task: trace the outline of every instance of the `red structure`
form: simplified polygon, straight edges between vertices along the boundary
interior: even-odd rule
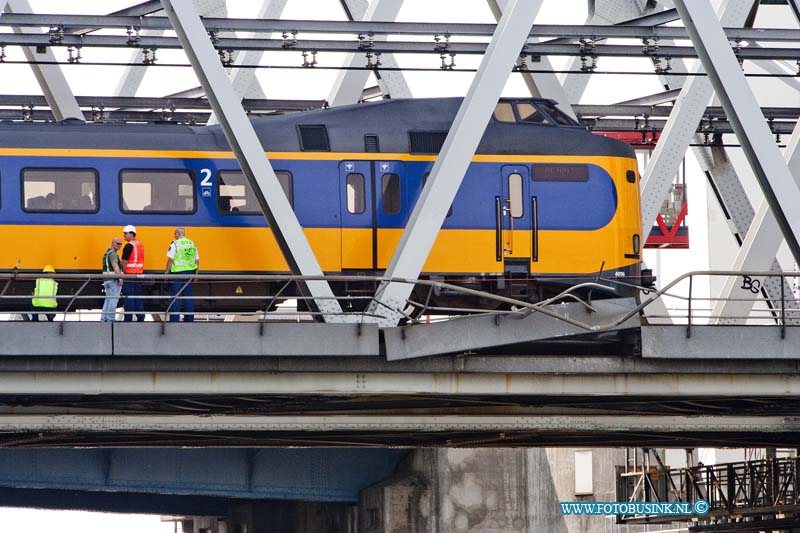
[[[685,249],[689,248],[689,229],[686,223],[686,216],[688,212],[684,169],[682,165],[669,194],[665,200],[653,226],[645,242],[645,248],[662,248]],[[655,147],[660,136],[660,132],[652,132],[634,131],[632,132],[595,132],[596,134],[620,140],[632,146],[640,157],[646,161]]]

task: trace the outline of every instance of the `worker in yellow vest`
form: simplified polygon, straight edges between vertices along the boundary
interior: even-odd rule
[[[56,297],[58,290],[58,283],[50,276],[44,276],[37,279],[33,292],[31,320],[38,321],[40,312],[45,313],[48,321],[53,321],[55,317],[55,311],[58,305]],[[54,267],[50,265],[46,265],[41,272],[51,274],[55,273]]]
[[[167,253],[167,260],[165,270],[165,274],[177,276],[169,283],[170,293],[173,299],[167,309],[168,321],[173,322],[179,321],[181,309],[183,307],[183,322],[194,322],[193,279],[199,267],[199,254],[193,241],[187,238],[185,228],[179,227],[174,230],[175,240],[171,243]]]

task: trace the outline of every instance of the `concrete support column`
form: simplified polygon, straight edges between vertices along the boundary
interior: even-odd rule
[[[359,506],[359,532],[364,533],[456,533],[471,532],[494,533],[531,533],[535,532],[562,533],[599,533],[608,531],[608,519],[604,517],[563,517],[558,501],[615,501],[615,466],[624,464],[624,450],[614,449],[469,448],[465,449],[421,449],[411,455],[395,477],[362,491]],[[576,463],[580,476],[588,476],[592,493],[576,495]],[[575,460],[576,452],[582,453],[583,462]]]

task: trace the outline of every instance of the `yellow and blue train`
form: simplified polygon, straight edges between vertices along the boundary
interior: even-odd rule
[[[285,273],[289,270],[219,127],[161,124],[143,125],[62,123],[0,123],[0,269],[9,270],[19,259],[21,271],[38,272],[48,263],[61,273],[98,272],[103,251],[126,223],[135,225],[146,252],[145,271],[162,272],[175,226],[184,226],[199,248],[202,273]],[[609,279],[640,283],[641,236],[637,164],[632,149],[624,143],[590,133],[546,99],[504,99],[500,100],[424,267],[423,278],[442,279],[499,294],[535,300],[582,280]],[[460,105],[459,98],[392,100],[254,119],[254,126],[324,272],[379,274],[387,265]],[[201,307],[203,294],[241,294],[241,285],[211,284],[195,288]],[[608,295],[631,294],[624,286],[609,284]],[[267,283],[246,290],[266,294],[275,289]],[[445,301],[448,295],[435,292],[432,303]],[[358,287],[336,286],[342,293]]]

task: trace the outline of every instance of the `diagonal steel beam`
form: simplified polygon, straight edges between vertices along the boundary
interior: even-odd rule
[[[588,14],[585,25],[616,25],[649,26],[663,23],[671,19],[673,15],[667,14],[666,19],[647,17],[646,12],[651,8],[637,0],[608,0],[599,6],[590,1]],[[570,71],[563,79],[563,89],[570,103],[575,104],[579,103],[589,83],[590,76],[580,72],[581,61],[579,57],[573,57],[568,63],[565,70]]]
[[[797,22],[800,23],[800,0],[786,0]]]
[[[506,82],[524,44],[542,0],[510,0],[494,34],[466,96],[461,105],[451,128],[397,246],[385,274],[387,280],[396,277],[410,279],[418,278],[452,202],[481,139]],[[380,322],[384,325],[395,325],[403,316],[394,309],[403,309],[414,285],[386,281],[381,285],[367,311],[384,315],[389,308],[388,316]]]
[[[768,202],[765,198],[759,206],[731,269],[741,271],[766,271],[770,269],[783,241],[778,222],[771,210]],[[746,316],[752,308],[753,301],[733,301],[741,291],[745,291],[748,300],[752,299],[753,280],[746,282],[741,278],[730,277],[725,280],[720,296],[720,300],[716,303],[712,312],[712,317],[727,322],[741,322],[734,320],[728,320],[724,317],[737,317]],[[797,126],[784,152],[784,156],[793,176],[793,182],[800,188],[800,121]],[[794,299],[790,291],[786,296],[790,301]],[[763,285],[763,280],[758,280],[759,284]]]
[[[143,80],[148,68],[138,66],[134,67],[127,67],[116,88],[115,95],[122,96],[135,96]],[[196,0],[195,4],[202,16],[227,16],[227,0]],[[144,59],[143,50],[139,49],[132,52],[128,62],[132,64],[142,64]],[[148,30],[142,31],[142,35],[155,36],[159,37],[164,34],[164,30]],[[146,2],[148,9],[151,13],[156,11],[151,2]],[[161,4],[160,0],[155,3],[159,3],[159,8]],[[139,16],[143,16],[149,13],[144,13]]]
[[[67,81],[59,65],[55,64],[56,59],[52,51],[48,46],[43,53],[37,52],[36,48],[28,47],[21,48],[50,107],[56,120],[75,119],[84,122],[84,117]],[[4,11],[10,13],[33,13],[28,0],[0,0],[0,17]],[[21,28],[13,28],[15,33],[22,33]],[[38,31],[28,27],[27,32]]]
[[[695,76],[686,81],[664,131],[644,175],[642,196],[643,218],[647,228],[651,226],[687,148],[692,138],[698,144],[702,144],[702,139],[694,133],[703,113],[703,109],[713,94],[713,88],[707,79]],[[724,147],[715,147],[711,150],[696,145],[692,150],[716,195],[724,217],[728,219],[735,238],[740,246],[753,220],[754,212],[732,162],[727,156]],[[727,28],[739,28],[745,23],[753,5],[753,0],[732,0],[721,7],[722,25]],[[787,308],[795,308],[799,305],[791,296],[792,290],[778,278],[770,278],[762,282],[763,295],[789,295],[783,304]],[[728,308],[726,315],[745,315],[749,310]],[[683,61],[675,61],[673,71],[684,72]],[[779,264],[773,259],[771,264],[764,263],[763,271],[771,267],[779,270]],[[702,68],[699,64],[694,70],[694,74],[703,73]],[[781,307],[780,301],[772,298],[774,307]],[[762,68],[779,68],[772,62]],[[793,79],[779,78],[788,83],[796,83]],[[752,293],[747,293],[748,299],[752,299]],[[734,269],[725,265],[722,269]],[[666,84],[674,80],[664,80]],[[717,313],[722,312],[718,305]]]
[[[641,184],[642,228],[652,228],[661,206],[671,187],[679,166],[693,138],[713,93],[713,87],[709,78],[694,75],[687,78],[677,98],[676,102],[645,171]],[[726,27],[741,27],[747,16],[753,0],[728,0],[722,11],[722,24]],[[702,65],[697,64],[692,73],[697,74],[703,71]]]
[[[728,225],[740,248],[749,231],[756,231],[753,223],[755,211],[735,168],[724,147],[720,146],[705,148],[699,146],[694,148],[694,152],[702,169],[706,174],[723,215],[727,219]],[[760,279],[761,294],[769,301],[772,309],[798,309],[800,302],[794,299],[790,280],[776,277]],[[752,306],[753,293],[749,291],[741,295],[747,297],[748,303],[744,302],[733,303],[734,306],[724,311],[725,316],[743,316],[749,313]],[[720,294],[728,279],[723,278],[714,280],[722,285],[718,287],[716,283],[712,286],[712,294],[727,299],[731,294]],[[772,270],[779,271],[782,267],[773,254],[771,262],[766,257],[764,264],[770,263],[768,267],[764,267],[761,271]],[[711,269],[734,270],[730,263],[714,264],[715,254],[712,253]],[[703,139],[697,139],[698,135],[695,142],[701,143]],[[717,312],[723,312],[718,305]],[[793,320],[795,326],[798,320]]]
[[[546,98],[552,99],[559,103],[560,109],[565,112],[573,118],[577,118],[572,106],[572,102],[569,101],[563,87],[554,72],[539,72],[535,73],[527,72],[522,72],[521,75],[531,95],[535,97]],[[508,3],[508,0],[487,0],[490,8],[496,20],[499,21]],[[546,56],[541,56],[540,61],[537,65],[537,70],[552,71],[553,69],[551,62]]]
[[[764,117],[725,35],[720,22],[707,0],[675,0],[675,4],[712,83],[732,124],[746,156],[777,220],[782,233],[796,261],[800,262],[800,212],[794,207],[800,204],[800,190],[773,139]]]
[[[329,94],[328,101],[331,106],[337,106],[358,103],[371,71],[357,68],[366,65],[365,55],[348,54],[344,63],[345,69],[340,71]],[[365,0],[342,0],[341,2],[347,16],[352,20],[375,21],[394,21],[403,2],[399,0],[373,0],[369,3]],[[397,71],[382,71],[374,70],[380,88],[384,95],[399,98],[410,98],[412,93],[401,72]],[[397,68],[397,63],[393,56],[386,53],[381,59],[381,63],[388,68]],[[386,40],[386,36],[375,36],[374,40]]]
[[[259,50],[249,50],[242,53],[237,53],[234,62],[234,67],[231,74],[231,81],[236,92],[243,98],[265,98],[263,91],[258,83],[256,75],[256,69],[248,68],[235,68],[242,65],[257,65],[262,59],[264,52]],[[258,14],[258,19],[280,19],[282,15],[288,0],[264,0]],[[208,120],[207,125],[213,125],[219,122],[216,115],[212,113]],[[257,34],[251,33],[248,37],[253,37]]]
[[[192,0],[162,0],[165,10],[206,93],[214,111],[220,119],[223,131],[247,179],[257,196],[263,212],[293,274],[309,276],[322,276],[323,272],[280,184],[251,123],[243,110],[239,96],[235,93]],[[322,318],[327,321],[338,321],[337,316],[341,314],[341,309],[326,280],[305,282],[305,288],[319,310],[334,315],[326,315]]]

